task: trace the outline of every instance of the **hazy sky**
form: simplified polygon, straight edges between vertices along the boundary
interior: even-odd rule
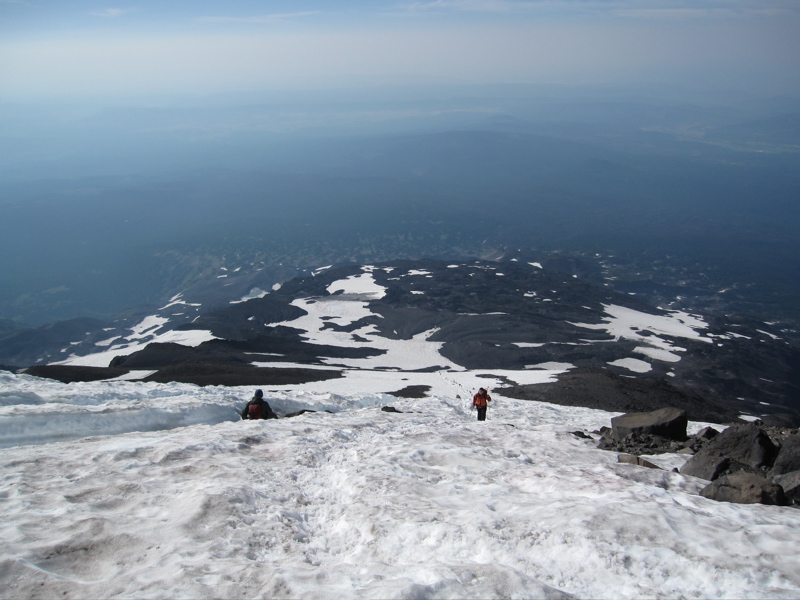
[[[0,94],[7,96],[79,94],[182,93],[443,83],[447,84],[540,83],[592,84],[646,82],[722,87],[767,94],[800,90],[800,1],[794,0],[339,0],[214,1],[204,0],[135,1],[109,5],[100,0],[0,0]]]

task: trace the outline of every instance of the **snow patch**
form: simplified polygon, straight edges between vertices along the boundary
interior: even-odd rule
[[[665,362],[679,362],[682,358],[673,352],[649,346],[638,346],[634,348],[633,352],[641,354],[653,359]],[[677,347],[673,347],[673,351],[685,351],[685,349]]]
[[[589,329],[605,331],[615,340],[624,339],[633,340],[645,345],[637,348],[637,352],[645,354],[645,348],[652,348],[661,352],[647,355],[660,360],[674,361],[678,356],[672,353],[685,350],[660,337],[660,335],[712,343],[711,339],[702,336],[697,330],[707,328],[706,323],[700,318],[681,311],[669,311],[667,315],[654,315],[615,305],[603,304],[606,316],[600,324],[571,323],[576,326]]]
[[[153,334],[155,330],[162,327],[164,324],[168,323],[168,319],[157,315],[153,315],[144,318],[141,322],[129,329],[133,332],[125,338],[131,340],[136,339],[140,339]]]
[[[608,363],[609,365],[621,367],[636,373],[645,373],[652,370],[652,366],[647,362],[632,358],[624,358]]]
[[[338,292],[355,295],[362,296],[369,299],[379,299],[385,296],[386,292],[386,288],[377,284],[374,279],[372,273],[364,273],[360,275],[351,276],[343,280],[336,281],[330,284],[327,288],[328,294],[334,294]]]
[[[247,294],[243,296],[238,300],[234,300],[229,303],[232,304],[236,304],[246,302],[250,300],[255,299],[262,298],[268,295],[268,292],[261,289],[257,287],[253,287]]]
[[[529,343],[522,342],[518,343],[514,343],[511,345],[514,345],[520,348],[537,348],[542,347],[546,345],[545,343]]]
[[[752,422],[760,421],[760,417],[750,415],[742,414],[737,417],[743,421]]]

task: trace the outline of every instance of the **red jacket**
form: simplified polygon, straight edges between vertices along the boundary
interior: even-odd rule
[[[480,408],[484,408],[487,406],[487,402],[489,402],[492,400],[488,393],[483,395],[476,393],[473,398],[473,406]]]

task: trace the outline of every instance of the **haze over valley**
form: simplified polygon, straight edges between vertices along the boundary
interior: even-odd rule
[[[2,160],[2,250],[0,316],[18,326],[36,326],[73,317],[103,317],[144,304],[157,304],[204,278],[218,278],[221,268],[266,269],[277,283],[307,269],[338,262],[430,257],[498,257],[513,249],[583,258],[586,269],[609,269],[633,291],[649,282],[673,288],[674,296],[712,296],[738,310],[796,319],[800,265],[798,231],[800,104],[790,99],[697,98],[693,103],[662,98],[657,88],[642,91],[523,86],[369,91],[282,102],[277,94],[242,99],[228,96],[84,107],[7,104],[4,113],[4,145],[27,150],[5,154]]]
[[[0,0],[0,512],[0,598],[124,598],[797,598],[800,594],[797,534],[800,470],[800,6],[796,0],[206,0],[108,4],[94,0]]]

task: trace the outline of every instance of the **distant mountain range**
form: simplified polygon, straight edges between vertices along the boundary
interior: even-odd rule
[[[379,376],[382,371],[406,372],[407,388],[384,390],[402,396],[424,396],[431,380],[455,371],[470,371],[506,382],[502,393],[510,396],[630,412],[670,405],[686,408],[693,420],[724,422],[743,418],[796,426],[800,421],[800,347],[778,324],[715,313],[701,314],[657,307],[640,295],[617,291],[588,277],[512,254],[499,261],[396,261],[367,265],[351,264],[319,269],[277,286],[252,274],[222,273],[214,283],[188,290],[152,313],[127,314],[113,321],[75,320],[37,329],[39,335],[5,334],[0,345],[0,364],[36,364],[27,373],[73,382],[117,378],[147,381],[177,381],[208,385],[276,385],[345,377],[351,374]]]

